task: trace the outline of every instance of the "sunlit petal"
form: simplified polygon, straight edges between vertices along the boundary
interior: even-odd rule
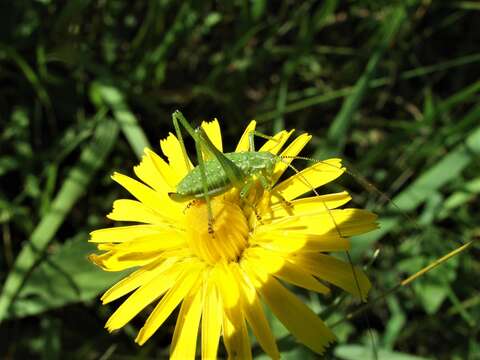
[[[256,126],[256,121],[252,120],[247,127],[244,132],[240,139],[240,140],[235,150],[235,152],[240,152],[249,151],[250,139],[249,140],[250,134],[251,132],[255,130]]]
[[[295,130],[291,130],[289,131],[284,130],[276,134],[263,145],[258,151],[261,152],[269,152],[273,154],[277,154],[286,142],[290,136],[294,131]]]
[[[214,121],[208,122],[202,122],[201,126],[204,130],[210,140],[216,148],[222,152],[223,152],[223,149],[221,132],[219,123],[217,119],[212,120]],[[209,152],[208,151],[206,152],[202,150],[206,159],[212,158]]]
[[[328,255],[322,254],[309,253],[307,254],[301,254],[297,256],[292,260],[297,266],[301,267],[320,279],[327,281],[364,300],[365,300],[371,287],[370,282],[364,272],[358,267],[354,267],[349,263],[338,259]]]
[[[137,343],[142,344],[149,339],[162,324],[171,313],[184,298],[191,289],[200,276],[200,272],[205,266],[198,264],[191,265],[186,268],[176,280],[165,295],[158,304],[148,318],[145,324],[140,331],[135,340]]]
[[[280,155],[280,157],[282,160],[277,163],[274,171],[273,180],[274,183],[278,181],[278,180],[294,159],[306,145],[311,139],[311,135],[306,134],[302,134],[292,141]]]
[[[280,194],[285,200],[291,200],[300,196],[334,180],[343,174],[346,169],[342,167],[340,159],[330,159],[318,163],[292,176],[274,187],[273,191]],[[281,201],[282,199],[273,197],[272,203],[276,203]]]
[[[168,159],[169,165],[172,170],[170,174],[175,180],[176,185],[188,172],[193,166],[188,158],[185,158],[179,140],[174,135],[170,133],[168,137],[160,141],[161,148],[163,153]]]
[[[176,324],[171,347],[171,359],[184,360],[195,359],[196,343],[202,309],[202,294],[199,287],[193,288],[184,300],[181,307]]]
[[[275,315],[284,325],[298,340],[317,353],[323,353],[328,344],[335,341],[335,336],[326,326],[323,321],[318,318],[315,313],[299,300],[294,294],[279,283],[273,276],[267,275],[263,275],[262,285],[257,290],[261,293],[264,300]],[[250,270],[258,274],[262,270],[251,267]]]
[[[217,354],[223,319],[223,308],[214,276],[213,275],[206,278],[203,289],[204,294],[202,320],[202,334],[201,343],[202,359],[216,359]]]

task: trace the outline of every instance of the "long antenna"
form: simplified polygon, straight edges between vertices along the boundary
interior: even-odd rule
[[[356,180],[357,180],[359,184],[366,188],[370,191],[376,194],[386,202],[390,203],[401,215],[414,224],[416,230],[421,230],[418,224],[414,218],[410,216],[401,209],[392,198],[380,190],[373,184],[367,180],[364,176],[360,175],[358,172],[353,170],[353,166],[348,165],[345,169],[346,172]],[[281,156],[281,158],[288,159],[295,159],[309,161],[316,163],[323,163],[326,165],[336,167],[331,164],[327,163],[324,161],[312,158],[300,156]]]

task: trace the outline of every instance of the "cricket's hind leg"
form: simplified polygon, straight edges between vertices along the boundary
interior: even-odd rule
[[[214,221],[213,212],[209,193],[208,188],[207,178],[203,156],[201,149],[200,143],[196,141],[198,139],[195,139],[195,145],[199,166],[201,178],[203,193],[207,207],[208,219],[208,233],[214,238],[214,231],[213,227]]]
[[[185,128],[190,134],[190,129],[186,128],[184,124],[184,120],[186,121],[183,117],[183,116],[178,110],[172,114],[172,119],[177,139],[179,141],[182,153],[185,163],[187,169],[191,170],[191,166],[189,160],[185,146],[185,145],[179,124],[179,119]]]
[[[183,214],[185,214],[187,211],[188,210],[193,206],[197,205],[198,201],[199,200],[194,199],[190,201],[189,201],[186,206],[185,206],[183,210]]]
[[[267,176],[263,173],[258,173],[257,176],[261,185],[266,192],[275,197],[279,199],[280,202],[286,210],[289,215],[293,215],[293,206],[291,202],[284,198],[282,194],[274,189],[272,185],[272,180]],[[270,195],[264,199],[268,200],[268,204],[264,204],[264,206],[270,206],[271,199]]]
[[[278,139],[273,136],[267,135],[258,131],[254,130],[253,130],[248,133],[249,146],[249,150],[250,152],[254,152],[255,151],[254,140],[254,136],[256,136],[264,139],[273,141],[279,143],[280,143],[280,139]]]
[[[214,221],[212,207],[208,190],[207,178],[203,156],[201,149],[201,143],[206,140],[201,138],[201,133],[198,129],[196,130],[191,126],[185,118],[182,113],[177,110],[173,113],[172,117],[174,125],[175,130],[178,138],[180,142],[181,147],[185,160],[188,164],[188,158],[186,154],[186,151],[180,129],[180,123],[194,140],[197,157],[199,164],[203,194],[207,205],[208,215],[208,232],[213,236],[214,232],[213,227],[213,223]]]

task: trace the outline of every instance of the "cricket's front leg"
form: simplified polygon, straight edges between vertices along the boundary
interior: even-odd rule
[[[271,140],[278,143],[281,141],[273,136],[267,135],[256,130],[253,130],[248,133],[249,146],[249,150],[250,152],[254,152],[255,151],[254,140],[254,136],[256,136],[267,140]]]
[[[264,173],[259,173],[257,176],[264,190],[265,191],[269,193],[269,194],[278,198],[283,205],[289,212],[292,211],[293,207],[292,203],[284,198],[282,194],[277,191],[274,190],[272,185],[272,181],[270,177],[265,175]],[[270,202],[271,196],[266,196],[268,197],[263,197],[267,199],[268,199],[268,204],[264,204],[268,206],[269,206],[271,201]]]

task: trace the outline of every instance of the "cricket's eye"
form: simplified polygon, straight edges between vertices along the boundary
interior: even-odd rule
[[[198,201],[186,210],[186,219],[185,226],[187,230],[187,235],[188,243],[192,251],[201,259],[210,264],[214,264],[222,260],[231,261],[237,259],[248,245],[248,237],[249,229],[246,216],[238,205],[227,201],[220,197],[211,199],[213,220],[211,221],[210,226],[213,231],[209,231],[209,219],[207,206],[204,201]]]

